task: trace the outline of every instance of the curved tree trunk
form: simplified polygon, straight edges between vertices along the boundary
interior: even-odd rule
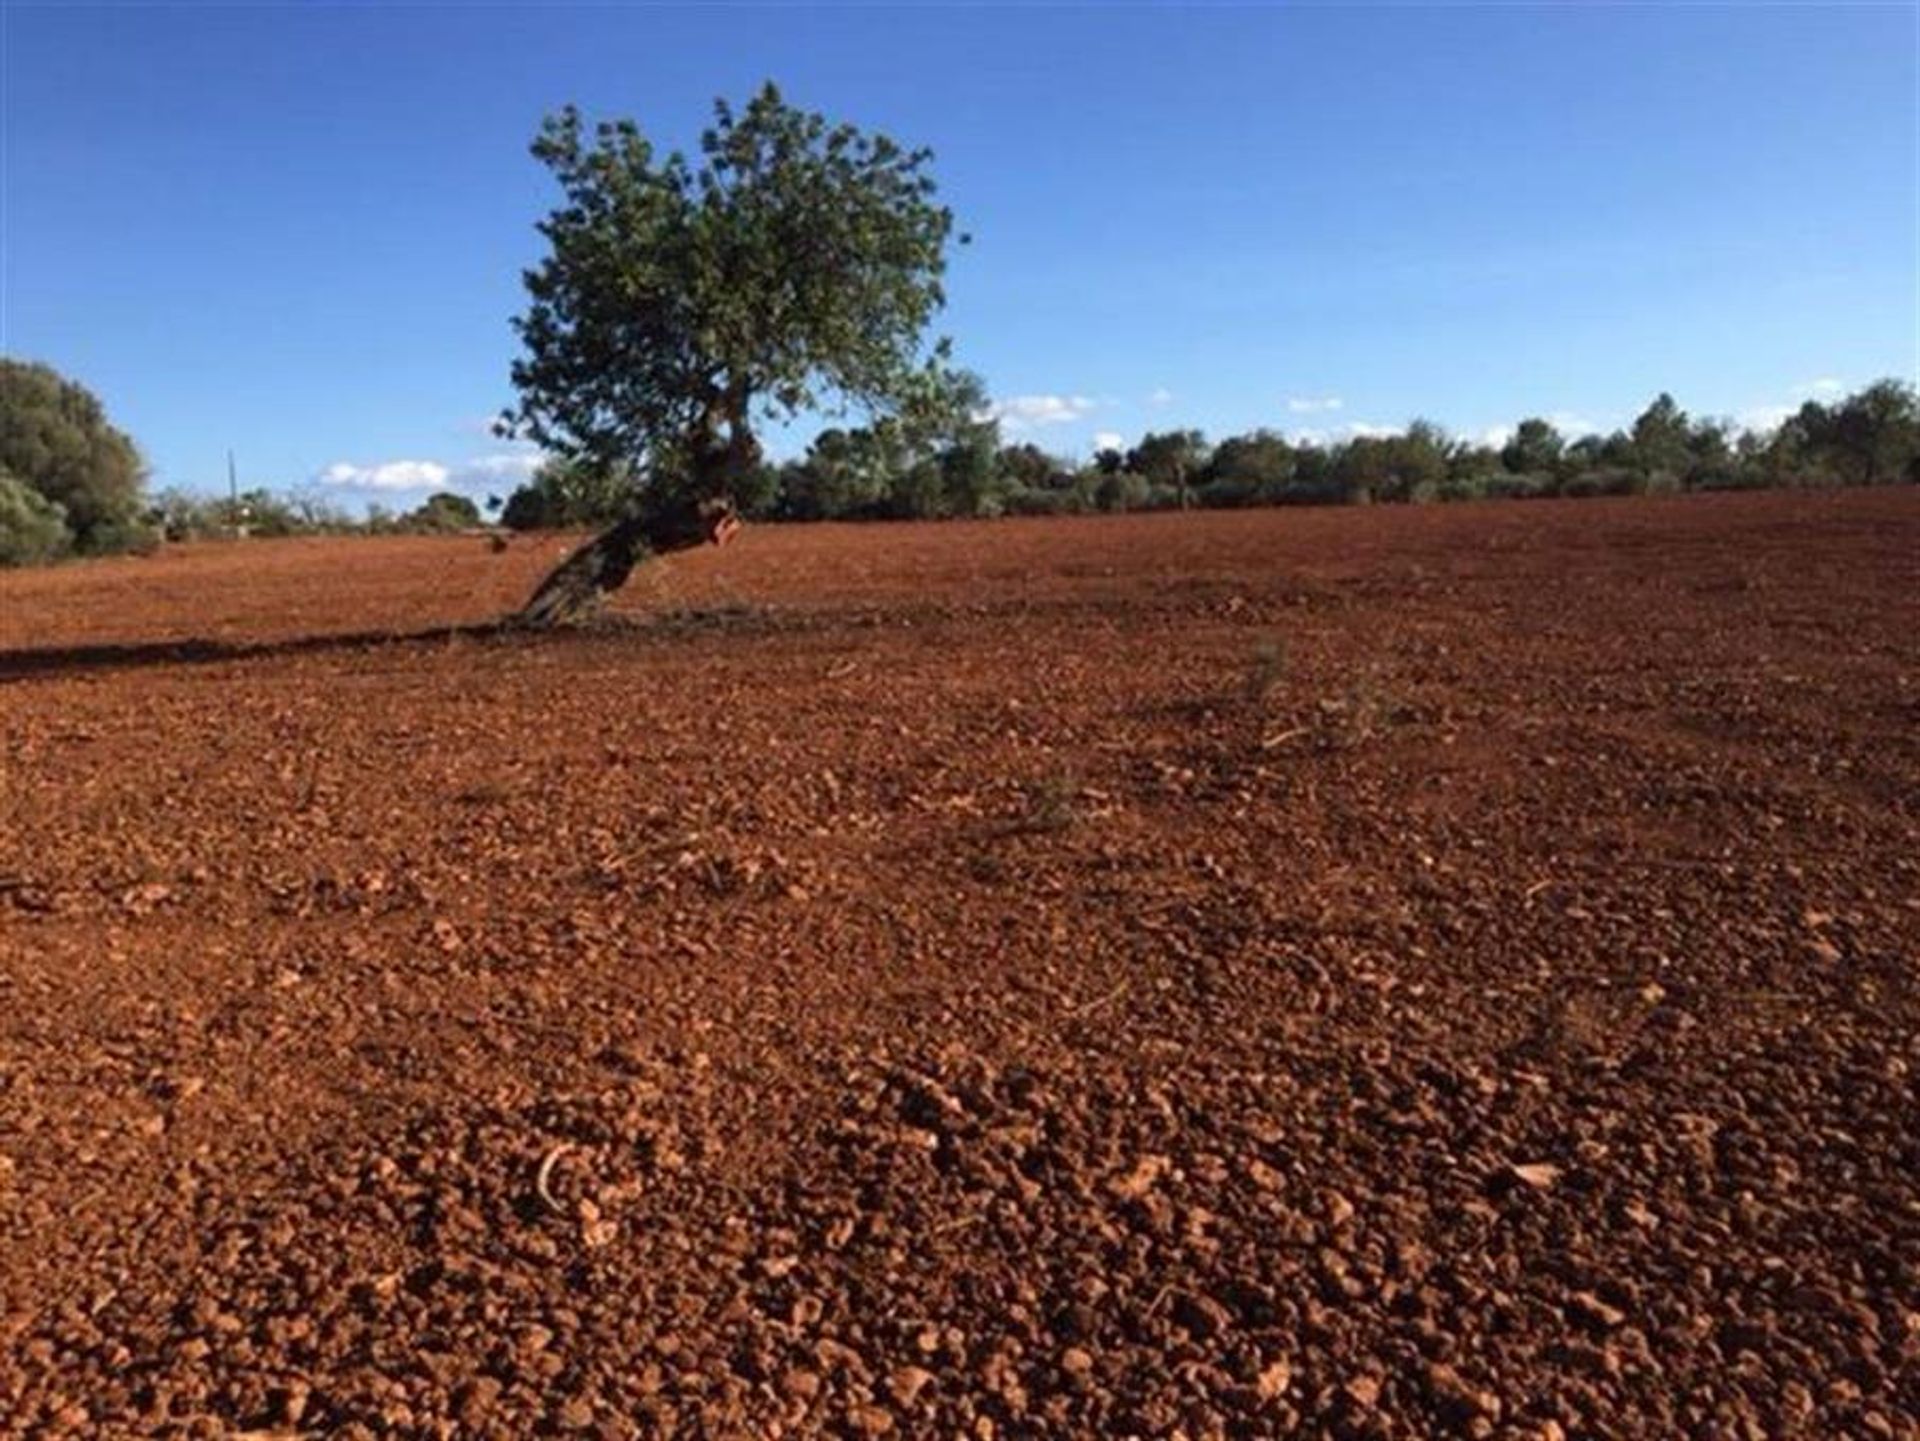
[[[613,525],[570,554],[546,576],[513,620],[519,624],[541,628],[577,622],[599,611],[606,597],[624,585],[635,567],[647,557],[708,544],[724,544],[741,526],[732,502],[724,498],[702,500],[674,497]]]
[[[741,526],[733,496],[736,482],[761,460],[761,451],[747,424],[749,388],[738,380],[723,389],[712,389],[688,438],[686,453],[690,458],[685,485],[648,493],[635,515],[617,523],[571,554],[549,573],[513,620],[525,626],[546,627],[578,621],[598,611],[606,597],[624,585],[637,564],[647,557],[708,544],[725,544]]]

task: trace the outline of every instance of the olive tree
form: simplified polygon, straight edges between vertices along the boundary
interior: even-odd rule
[[[726,539],[738,525],[738,489],[761,465],[756,428],[813,410],[858,408],[874,416],[949,410],[957,403],[944,340],[928,345],[925,330],[939,307],[952,214],[935,200],[929,153],[792,107],[770,83],[738,111],[720,100],[694,161],[677,152],[660,155],[631,120],[602,121],[589,133],[571,106],[546,121],[531,149],[559,181],[564,200],[539,226],[550,252],[524,276],[529,306],[514,322],[525,350],[511,370],[519,401],[501,415],[501,430],[608,473],[627,466],[636,486],[631,511],[549,574],[520,615],[543,625],[580,616],[621,585],[644,556]]]
[[[101,402],[89,389],[44,365],[0,357],[0,468],[57,509],[73,548],[84,554],[100,554],[142,546],[151,538],[141,519],[145,467],[132,440],[109,422]],[[45,528],[45,507],[39,507],[35,527]],[[16,496],[9,511],[25,514]]]

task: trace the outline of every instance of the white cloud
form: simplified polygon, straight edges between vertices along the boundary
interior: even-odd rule
[[[1080,395],[1040,394],[1008,397],[994,401],[985,412],[987,416],[1000,422],[1012,430],[1076,421],[1082,419],[1096,408],[1097,402],[1089,396]]]
[[[1163,406],[1171,403],[1174,398],[1173,392],[1163,386],[1154,388],[1147,396],[1147,403],[1154,406]]]
[[[353,489],[384,490],[407,490],[445,486],[450,474],[449,467],[434,461],[398,460],[372,465],[357,465],[346,462],[337,462],[323,469],[315,478],[322,484]]]
[[[1289,397],[1286,403],[1289,411],[1296,414],[1314,414],[1337,411],[1343,408],[1344,402],[1340,396],[1327,396],[1323,397]]]
[[[1600,427],[1586,417],[1574,412],[1561,410],[1549,412],[1545,417],[1564,437],[1573,438],[1599,433]]]
[[[1803,403],[1809,400],[1830,403],[1844,395],[1847,388],[1843,380],[1832,377],[1821,377],[1791,386],[1787,393],[1790,399],[1782,402],[1757,404],[1740,411],[1734,418],[1736,424],[1747,431],[1764,432],[1774,430],[1799,411]]]
[[[1739,413],[1735,418],[1737,424],[1744,430],[1755,432],[1767,432],[1777,428],[1799,410],[1797,405],[1778,404],[1752,407]]]
[[[1501,449],[1513,438],[1514,427],[1507,425],[1494,425],[1483,430],[1478,438],[1478,444],[1493,449]]]
[[[1364,422],[1352,422],[1331,430],[1314,427],[1298,427],[1285,430],[1282,434],[1294,444],[1324,447],[1355,439],[1379,439],[1402,434],[1402,428],[1376,425]]]
[[[364,465],[340,461],[323,468],[313,479],[323,486],[362,491],[481,490],[518,484],[532,475],[544,458],[538,451],[530,450],[490,453],[452,464],[429,460],[396,460]]]
[[[1099,431],[1094,434],[1093,443],[1096,451],[1109,450],[1125,450],[1125,439],[1120,433],[1111,431]]]

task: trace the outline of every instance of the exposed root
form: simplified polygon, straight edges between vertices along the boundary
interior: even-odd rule
[[[553,1147],[543,1159],[537,1172],[535,1186],[538,1197],[547,1208],[557,1213],[565,1210],[564,1206],[553,1193],[550,1186],[553,1171],[559,1159],[577,1148],[572,1143],[562,1142]]]

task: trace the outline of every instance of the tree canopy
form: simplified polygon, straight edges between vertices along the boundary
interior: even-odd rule
[[[929,154],[795,108],[769,83],[739,111],[719,100],[695,164],[677,152],[661,156],[630,119],[600,122],[589,135],[572,106],[546,120],[532,151],[558,179],[565,200],[539,226],[551,253],[524,277],[531,303],[515,324],[526,351],[511,370],[519,402],[502,416],[506,428],[561,456],[603,467],[632,466],[643,483],[691,482],[697,490],[716,494],[758,458],[753,426],[822,406],[856,406],[880,413],[935,404],[946,395],[945,341],[924,345],[924,330],[945,299],[941,281],[953,218],[935,199]]]
[[[27,527],[36,539],[13,548],[38,557],[47,553],[52,511],[57,509],[59,532],[52,546],[53,553],[70,549],[83,554],[107,553],[144,543],[150,534],[141,521],[145,467],[132,440],[108,421],[103,405],[90,390],[43,364],[0,358],[0,472],[39,498],[37,503],[16,494],[6,505],[7,524]]]
[[[525,350],[511,368],[518,403],[501,414],[501,429],[607,474],[628,466],[638,495],[633,512],[555,569],[520,614],[531,624],[567,619],[589,610],[649,553],[725,538],[736,524],[738,493],[761,469],[756,426],[820,408],[897,418],[914,434],[965,408],[971,387],[947,370],[948,342],[926,340],[927,325],[946,300],[942,282],[954,217],[936,201],[930,153],[791,106],[769,82],[739,111],[720,99],[693,162],[678,151],[660,155],[632,120],[600,121],[589,135],[571,106],[546,120],[532,149],[560,183],[564,201],[538,226],[550,253],[525,275],[529,306],[514,322]]]

